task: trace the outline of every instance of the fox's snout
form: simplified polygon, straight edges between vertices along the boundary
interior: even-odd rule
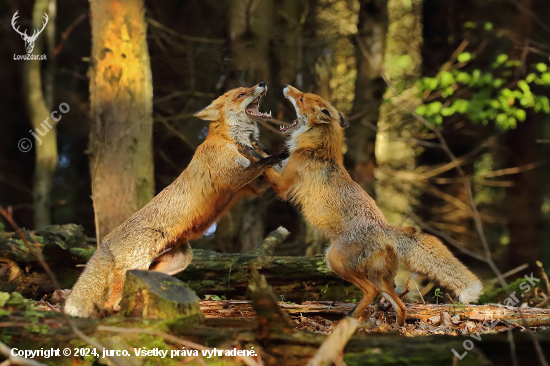
[[[299,90],[289,84],[286,84],[283,90],[283,93],[286,99],[290,97],[295,100],[298,96],[298,95],[302,94]]]

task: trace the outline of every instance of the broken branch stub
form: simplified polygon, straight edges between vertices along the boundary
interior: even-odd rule
[[[200,310],[199,298],[186,284],[179,280],[166,274],[154,271],[135,270],[131,270],[127,272],[121,304],[121,313],[127,316],[140,317],[154,319],[179,319],[188,321],[192,323],[203,321],[204,318]]]

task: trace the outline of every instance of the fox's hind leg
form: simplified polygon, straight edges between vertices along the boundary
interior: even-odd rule
[[[177,244],[172,247],[166,252],[155,258],[149,269],[171,275],[173,275],[182,271],[190,264],[193,256],[193,252],[189,243],[186,242],[182,244]]]
[[[378,287],[383,296],[391,303],[396,312],[397,316],[397,324],[402,327],[405,323],[406,313],[407,310],[406,307],[401,300],[391,284],[392,279],[383,279],[380,281],[373,280],[374,284]]]
[[[338,275],[342,278],[358,287],[363,293],[363,297],[361,300],[348,315],[357,318],[363,315],[364,312],[367,307],[374,299],[378,293],[378,289],[369,281],[364,273],[359,272],[355,269],[349,268],[350,260],[347,256],[349,255],[349,248],[345,251],[339,249],[338,245],[333,245],[328,251],[326,256],[329,267]]]

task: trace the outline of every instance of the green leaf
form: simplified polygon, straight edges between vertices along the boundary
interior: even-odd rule
[[[547,71],[548,68],[546,64],[542,63],[538,63],[537,65],[536,63],[536,68],[539,72],[543,72]]]
[[[440,81],[440,83],[442,87],[446,87],[451,85],[455,83],[454,77],[451,72],[446,71],[439,73],[438,77]]]
[[[537,75],[535,73],[531,73],[527,75],[526,79],[525,79],[527,83],[530,83],[537,80]]]
[[[436,101],[429,104],[428,105],[428,115],[434,115],[440,112],[440,111],[442,107],[442,103],[438,101]]]
[[[466,62],[471,60],[472,59],[472,55],[468,52],[463,52],[457,56],[457,61],[460,62]]]
[[[531,93],[529,86],[525,80],[520,80],[517,85],[524,93],[529,94]]]
[[[550,85],[550,72],[546,72],[542,74],[538,82],[538,84],[543,85]]]
[[[522,62],[519,60],[510,60],[506,62],[505,66],[508,67],[520,67],[522,66]]]
[[[449,116],[453,115],[455,112],[455,108],[451,107],[446,107],[441,110],[441,115],[446,117]]]
[[[497,124],[501,125],[505,124],[508,118],[508,117],[505,113],[501,113],[497,115],[496,120]]]
[[[525,110],[521,109],[518,109],[515,111],[515,115],[516,119],[522,122],[525,121],[526,117],[526,113]]]
[[[458,71],[455,75],[456,81],[461,83],[463,84],[467,84],[470,82],[471,78],[470,74],[466,73],[467,72]]]
[[[437,88],[438,83],[437,79],[429,77],[425,77],[427,78],[424,78],[424,84],[427,90],[433,90]]]
[[[469,103],[467,100],[461,99],[456,99],[453,103],[453,105],[456,111],[459,113],[463,114],[467,112],[469,108]]]
[[[464,23],[463,27],[467,29],[473,29],[477,27],[477,23],[469,21]]]
[[[422,116],[425,116],[427,111],[427,106],[423,104],[421,105],[420,105],[415,109],[416,113]]]
[[[485,30],[489,31],[493,29],[493,24],[490,22],[486,22],[484,25]]]
[[[498,55],[495,61],[492,66],[495,68],[501,65],[508,60],[508,56],[505,54],[501,54],[499,55]]]
[[[495,78],[493,82],[493,86],[496,88],[500,88],[504,83],[504,79],[500,78]]]

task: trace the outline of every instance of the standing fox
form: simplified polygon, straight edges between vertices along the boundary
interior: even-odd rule
[[[281,131],[291,133],[286,143],[291,156],[283,162],[283,170],[279,173],[270,167],[264,174],[278,195],[300,207],[306,219],[329,237],[331,244],[326,254],[328,266],[342,278],[354,284],[363,292],[364,296],[350,315],[360,317],[379,291],[390,301],[397,313],[397,324],[404,325],[406,314],[406,308],[392,286],[399,262],[403,263],[413,271],[427,276],[451,290],[464,303],[476,301],[482,289],[480,280],[454,257],[448,249],[434,236],[424,234],[411,227],[398,227],[388,224],[375,202],[350,176],[344,167],[341,148],[344,137],[343,128],[349,124],[332,105],[314,94],[306,94],[287,84],[283,91],[296,110],[297,118],[290,127],[281,127]]]
[[[258,139],[257,119],[271,118],[271,113],[261,113],[258,109],[261,97],[267,93],[267,86],[262,82],[252,88],[239,88],[228,92],[214,101],[209,106],[194,115],[210,122],[209,131],[205,141],[200,145],[188,166],[175,181],[155,197],[150,202],[104,238],[98,251],[93,255],[68,298],[65,307],[65,313],[75,316],[86,316],[95,315],[95,310],[101,308],[116,308],[121,298],[126,272],[131,269],[151,269],[172,275],[185,269],[192,260],[192,252],[188,242],[198,238],[242,196],[262,194],[270,185],[255,179],[268,167],[279,162],[282,157],[270,156],[253,163],[240,152],[255,149],[251,141]],[[256,156],[263,157],[263,151],[259,151]]]

